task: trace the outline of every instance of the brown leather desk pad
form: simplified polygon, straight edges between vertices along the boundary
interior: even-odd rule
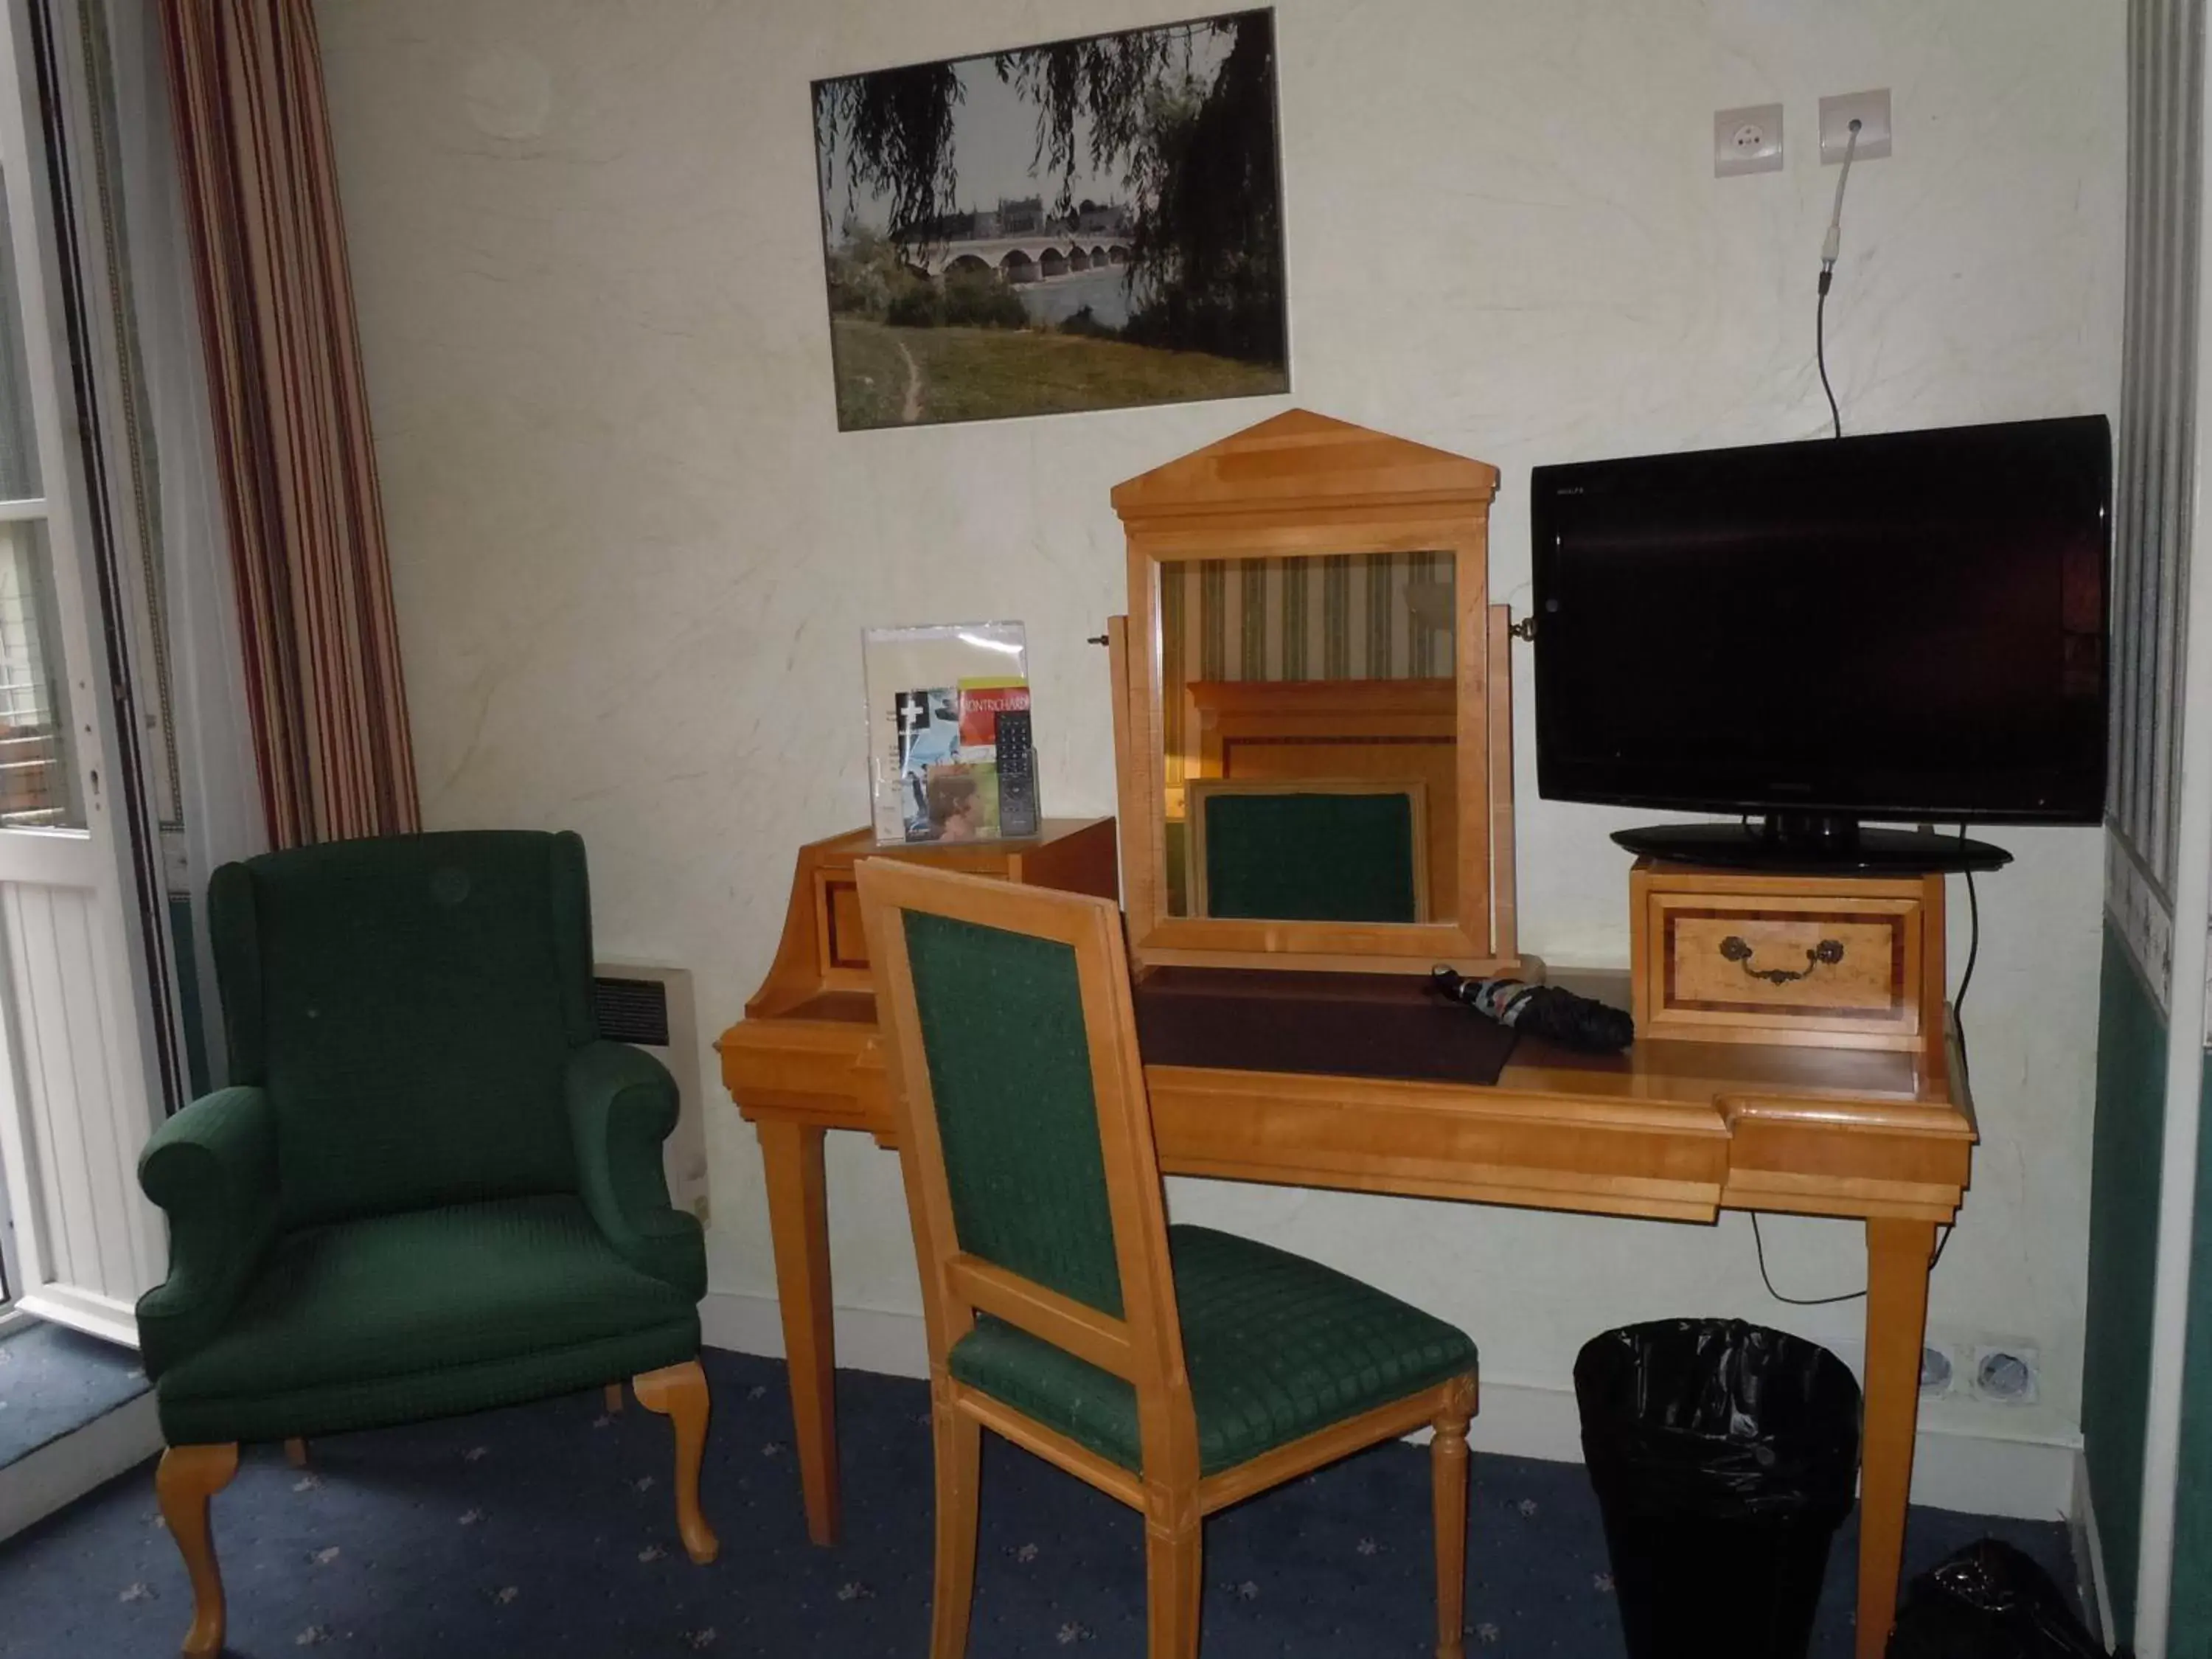
[[[1516,1033],[1473,1010],[1431,993],[1423,975],[1286,972],[1194,968],[1155,968],[1135,979],[1133,992],[1140,1053],[1146,1064],[1365,1077],[1484,1085],[1495,1085],[1515,1045]]]

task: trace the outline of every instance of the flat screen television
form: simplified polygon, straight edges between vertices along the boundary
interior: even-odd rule
[[[1637,850],[1747,862],[1927,863],[1900,836],[1860,832],[1860,820],[1965,823],[2095,823],[2105,791],[2111,435],[2103,416],[2082,416],[1541,466],[1531,477],[1539,792],[1546,798],[1760,817],[1757,830],[1681,826],[1616,837]]]

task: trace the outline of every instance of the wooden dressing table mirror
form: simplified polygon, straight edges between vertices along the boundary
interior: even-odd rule
[[[1296,410],[1120,484],[1111,495],[1127,535],[1130,612],[1109,621],[1126,907],[1133,957],[1139,963],[1420,972],[1442,961],[1474,974],[1517,967],[1514,924],[1510,689],[1506,610],[1487,604],[1487,522],[1498,474],[1488,465]]]
[[[1170,980],[1261,981],[1269,994],[1343,975],[1343,997],[1401,1005],[1391,975],[1419,975],[1440,960],[1474,974],[1516,969],[1506,617],[1487,603],[1486,550],[1492,467],[1296,410],[1125,483],[1113,495],[1127,534],[1131,611],[1108,625],[1121,821],[1120,877],[1139,999]],[[1283,1059],[1176,1056],[1141,1037],[1160,1168],[1172,1174],[1711,1224],[1727,1208],[1850,1218],[1864,1223],[1868,1277],[1856,1656],[1881,1659],[1895,1608],[1913,1455],[1929,1265],[1938,1227],[1954,1219],[1969,1179],[1976,1127],[1941,1005],[1940,981],[1912,1042],[1878,1050],[1753,1041],[1648,1040],[1620,1055],[1580,1055],[1523,1037],[1490,1085],[1330,1066],[1293,1070]],[[726,1086],[761,1139],[801,1488],[811,1538],[829,1545],[840,1529],[824,1134],[834,1129],[894,1136],[866,948],[849,923],[853,862],[876,854],[866,830],[801,848],[781,949],[763,988],[717,1043]],[[1037,841],[895,856],[960,859],[1018,881],[1110,892],[1114,821],[1052,823]],[[1626,974],[1577,987],[1626,1006]]]

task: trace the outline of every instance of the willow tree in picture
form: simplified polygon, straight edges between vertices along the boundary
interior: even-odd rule
[[[927,269],[929,246],[944,241],[946,226],[981,217],[959,212],[961,108],[969,100],[963,76],[988,73],[1030,112],[1034,124],[1028,173],[1048,196],[1044,210],[1061,228],[1079,223],[1079,184],[1115,180],[1127,202],[1126,323],[1103,331],[1131,343],[1280,367],[1286,358],[1272,13],[1257,11],[818,82],[814,94],[826,244],[833,204],[842,191],[848,222],[862,199],[881,205],[886,238],[914,271]]]

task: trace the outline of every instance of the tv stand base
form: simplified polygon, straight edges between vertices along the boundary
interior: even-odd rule
[[[1758,824],[1708,823],[1655,825],[1616,831],[1612,840],[1632,854],[1666,862],[1715,869],[1815,875],[1866,874],[1900,875],[1994,871],[2010,862],[2012,854],[1993,844],[1932,831],[1864,828],[1850,819],[1781,814]]]

